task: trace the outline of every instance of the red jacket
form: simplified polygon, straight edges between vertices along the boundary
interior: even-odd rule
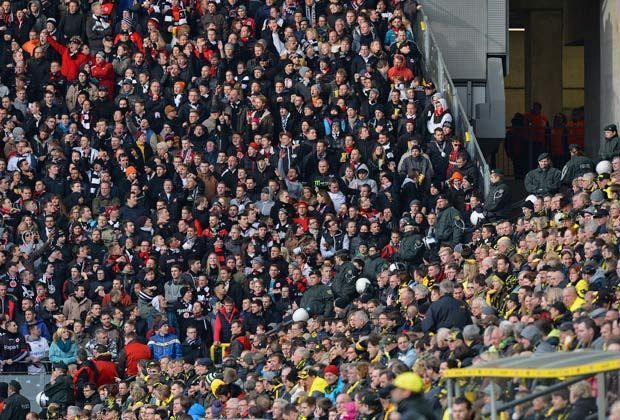
[[[93,359],[93,363],[95,366],[98,374],[96,376],[96,383],[97,387],[107,384],[111,384],[115,383],[115,379],[118,375],[115,363],[109,360],[101,360]]]
[[[231,339],[230,327],[233,321],[239,319],[239,314],[236,308],[233,307],[232,313],[227,313],[224,307],[222,306],[216,315],[215,321],[214,332],[214,341],[225,343],[229,343]]]
[[[146,345],[136,341],[133,341],[124,348],[126,356],[126,374],[129,376],[133,376],[137,375],[138,371],[137,365],[140,360],[148,360],[152,357],[150,348]]]
[[[135,45],[140,52],[144,54],[146,53],[143,45],[143,41],[141,35],[136,32],[132,32],[129,36],[129,38]],[[114,44],[116,47],[120,39],[120,34],[119,32],[114,39]]]
[[[388,79],[393,82],[395,77],[400,78],[403,82],[407,83],[414,78],[413,72],[406,66],[405,59],[401,54],[400,57],[402,60],[402,64],[398,66],[391,67],[388,71]]]
[[[50,44],[61,56],[61,72],[67,79],[70,82],[74,81],[77,77],[79,70],[83,65],[91,60],[91,57],[79,52],[72,56],[68,47],[64,46],[48,35],[47,40]]]
[[[108,91],[108,98],[113,100],[114,96],[115,78],[115,73],[113,67],[111,63],[105,62],[98,64],[95,62],[91,67],[91,75],[99,80],[100,84],[107,87]]]

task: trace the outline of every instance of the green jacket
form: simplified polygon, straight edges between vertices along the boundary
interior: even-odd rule
[[[600,160],[611,160],[615,155],[620,154],[620,137],[615,136],[610,139],[603,139],[599,151],[599,156]]]
[[[406,232],[403,236],[400,245],[398,253],[400,259],[409,263],[418,264],[422,262],[423,254],[424,256],[425,247],[420,234],[416,232]]]
[[[462,242],[462,240],[464,233],[464,222],[458,210],[451,206],[438,211],[435,227],[435,235],[438,241],[442,244],[447,244],[453,247],[457,244]]]
[[[537,168],[527,173],[525,179],[525,189],[530,194],[541,195],[545,195],[557,193],[559,191],[561,184],[561,172],[555,168],[549,168],[545,169]]]
[[[4,407],[0,415],[0,420],[24,420],[29,412],[31,408],[30,401],[26,398],[20,394],[16,393],[11,395],[6,399],[4,403]]]
[[[593,161],[589,157],[581,155],[575,155],[568,161],[562,170],[561,177],[562,183],[566,185],[570,185],[574,179],[587,173],[595,172],[595,166]]]
[[[311,316],[318,315],[323,315],[329,317],[332,315],[333,308],[334,294],[332,290],[328,285],[319,284],[310,287],[305,291],[299,305],[302,308],[306,309]]]
[[[382,258],[379,252],[371,257],[367,257],[364,261],[364,266],[363,275],[372,281],[376,280],[378,274],[384,269],[386,265],[386,261]]]

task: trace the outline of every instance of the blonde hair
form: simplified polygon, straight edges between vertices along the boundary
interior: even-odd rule
[[[552,287],[546,291],[546,295],[547,305],[551,305],[557,302],[561,302],[562,300],[562,288]]]
[[[69,329],[64,327],[61,327],[57,329],[53,336],[53,341],[57,341],[57,340],[61,339],[62,335],[65,331],[68,331],[70,335],[70,340],[73,341],[74,341],[74,333],[73,331]]]

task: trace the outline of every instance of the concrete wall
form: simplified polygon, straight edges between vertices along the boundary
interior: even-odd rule
[[[601,50],[600,55],[600,119],[602,127],[606,124],[619,122],[620,114],[620,54],[618,53],[620,50],[620,0],[604,0],[601,2],[600,17],[600,46]]]
[[[584,106],[584,46],[570,46],[558,47],[561,51],[561,64],[552,63],[557,78],[560,83],[552,86],[536,85],[526,85],[526,69],[544,65],[532,55],[526,55],[526,39],[529,43],[532,35],[525,32],[510,32],[510,50],[509,73],[505,79],[506,113],[506,126],[510,125],[512,118],[516,112],[526,112],[530,107],[532,102],[525,100],[528,96],[533,101],[542,101],[545,113],[551,121],[554,114],[558,112],[563,112],[570,118],[571,109]],[[554,95],[557,100],[552,103],[543,101],[547,95]]]
[[[509,69],[508,74],[505,79],[506,117],[506,126],[510,126],[514,114],[518,112],[522,113],[526,110],[525,95],[525,68],[526,64],[525,51],[525,32],[509,32],[509,45],[510,49],[509,56]]]
[[[526,87],[525,96],[526,106],[529,108],[533,102],[540,102],[543,107],[543,111],[549,119],[562,109],[562,76],[563,72],[562,65],[562,11],[550,10],[552,11],[530,11],[526,27],[525,48],[526,60],[525,77]]]

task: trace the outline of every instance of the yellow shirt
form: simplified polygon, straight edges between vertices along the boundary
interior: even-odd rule
[[[320,377],[316,377],[313,381],[311,386],[309,390],[308,391],[308,395],[312,396],[315,391],[321,393],[325,394],[325,390],[328,385],[327,381],[324,379]]]
[[[575,300],[571,305],[569,309],[572,312],[574,312],[581,308],[585,303],[585,300],[578,296],[577,296]]]

